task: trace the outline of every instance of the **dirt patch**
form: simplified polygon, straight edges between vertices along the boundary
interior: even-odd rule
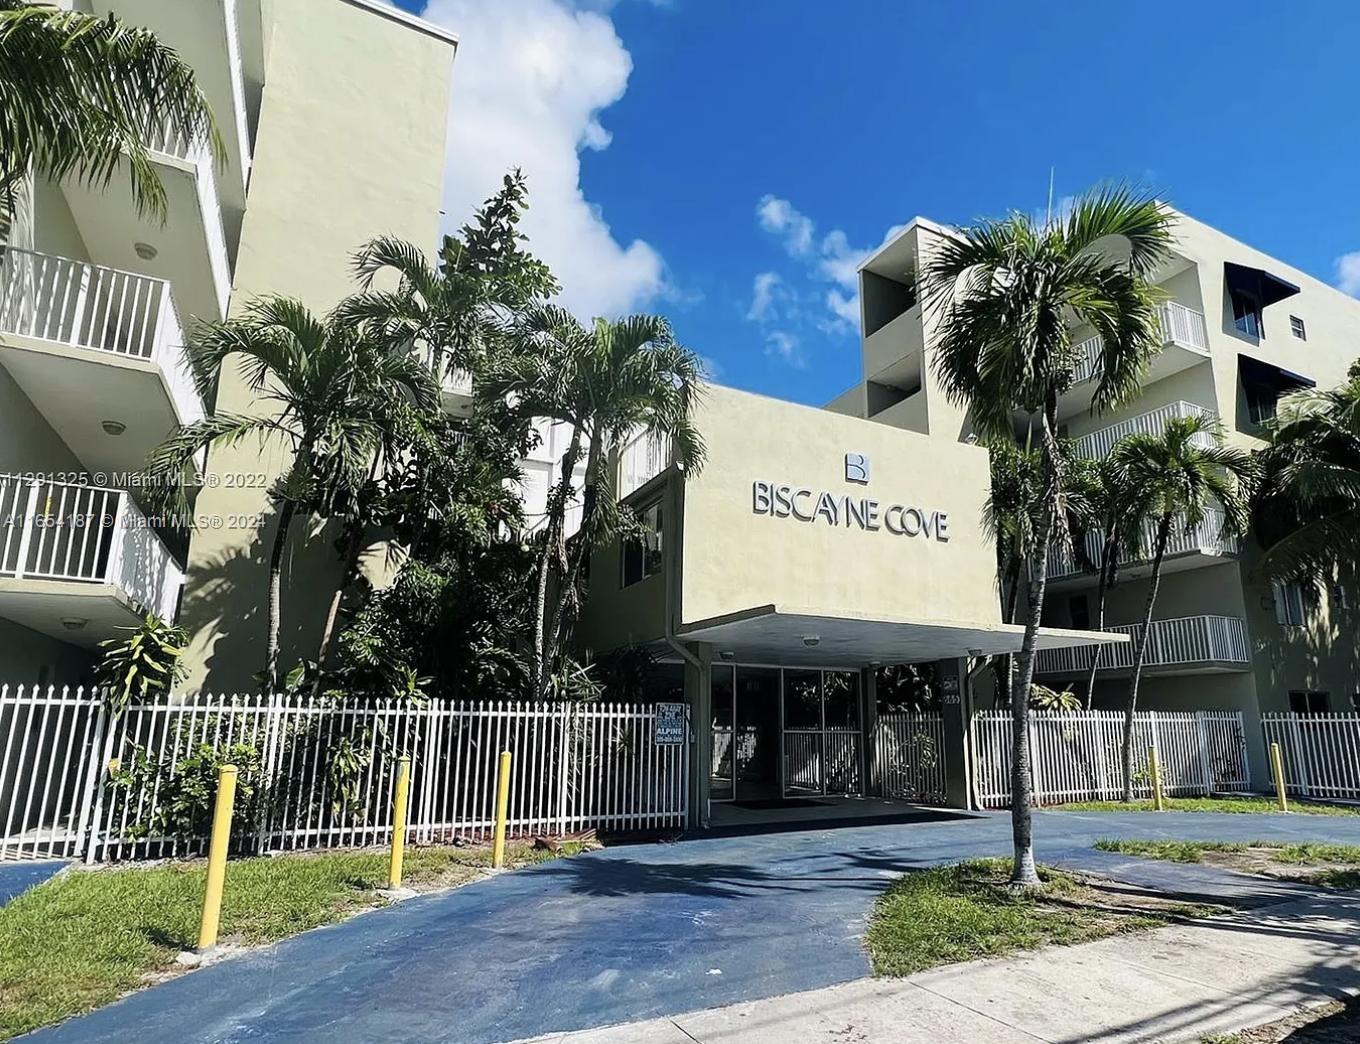
[[[1279,848],[1246,846],[1241,849],[1207,850],[1202,854],[1201,863],[1211,866],[1286,881],[1327,885],[1343,883],[1348,876],[1358,876],[1355,864],[1346,862],[1312,862],[1305,864],[1281,862]]]
[[[1354,1003],[1348,1004],[1334,1001],[1278,1021],[1223,1036],[1204,1038],[1204,1044],[1313,1044],[1353,1044],[1360,1039],[1360,1004]]]

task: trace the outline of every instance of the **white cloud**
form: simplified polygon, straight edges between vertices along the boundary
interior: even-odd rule
[[[757,207],[757,214],[761,227],[766,231],[781,237],[788,252],[796,256],[806,256],[812,251],[815,228],[813,221],[794,208],[789,201],[767,194],[760,201]]]
[[[785,331],[773,330],[766,333],[766,355],[780,360],[798,369],[803,368],[806,364],[806,360],[801,349],[800,341],[796,336]]]
[[[607,15],[607,5],[592,4],[595,10],[580,9],[567,0],[430,0],[421,16],[456,32],[461,40],[454,66],[444,199],[446,229],[466,222],[476,206],[496,191],[509,168],[522,167],[528,180],[530,207],[521,225],[535,253],[549,264],[563,285],[562,302],[583,317],[618,314],[647,306],[671,292],[663,259],[654,247],[640,238],[624,244],[614,236],[599,206],[585,198],[580,183],[580,149],[607,149],[612,137],[599,120],[602,112],[624,95],[633,62]]]
[[[1335,262],[1336,285],[1344,292],[1353,296],[1360,297],[1360,251],[1355,251],[1338,257]]]
[[[782,288],[782,279],[777,272],[763,272],[756,275],[754,280],[752,302],[747,314],[749,320],[763,322],[777,317],[776,298]]]
[[[811,279],[833,285],[822,301],[829,312],[817,325],[826,332],[847,333],[858,329],[860,318],[858,296],[858,266],[869,256],[900,232],[904,225],[890,227],[877,247],[857,247],[852,245],[846,233],[838,228],[828,232],[818,241],[815,222],[797,209],[790,201],[768,194],[758,202],[756,213],[761,228],[779,237],[789,255],[808,264]]]

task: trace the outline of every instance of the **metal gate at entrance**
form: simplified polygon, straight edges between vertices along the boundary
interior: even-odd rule
[[[722,663],[711,668],[712,728],[710,800],[764,801],[811,795],[863,795],[865,775],[861,681],[858,671]]]

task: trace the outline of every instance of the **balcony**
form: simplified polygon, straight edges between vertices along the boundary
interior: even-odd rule
[[[1177,373],[1209,358],[1207,327],[1204,314],[1172,300],[1159,307],[1163,346],[1150,360],[1143,384],[1149,384]],[[1102,338],[1093,337],[1079,343],[1074,385],[1059,401],[1059,418],[1066,419],[1088,409],[1102,349]]]
[[[1100,460],[1107,456],[1120,439],[1133,434],[1162,435],[1169,420],[1201,416],[1213,421],[1217,420],[1216,411],[1185,401],[1177,401],[1170,404],[1074,439],[1072,445],[1077,456],[1092,460]],[[1210,434],[1204,433],[1194,438],[1194,443],[1208,449],[1213,446],[1214,440]]]
[[[625,445],[620,453],[619,468],[618,497],[622,499],[639,489],[668,468],[672,462],[671,444],[668,438],[657,438],[644,432],[635,436]]]
[[[436,359],[436,352],[432,347],[426,346],[418,350],[419,356],[432,372],[439,388],[441,405],[444,410],[456,416],[465,417],[471,414],[473,392],[471,374],[461,370],[449,370],[445,363],[441,352]]]
[[[231,265],[213,160],[206,142],[188,141],[170,133],[158,133],[148,144],[166,193],[166,221],[139,213],[126,175],[121,171],[105,186],[91,185],[70,178],[61,186],[79,235],[89,257],[103,265],[171,282],[184,316],[217,321],[226,315],[231,286]],[[42,247],[45,241],[40,237],[35,246]]]
[[[184,572],[125,491],[0,474],[0,616],[64,641],[94,649],[99,641],[117,635],[117,627],[135,625],[146,611],[174,621]]]
[[[1168,674],[1214,673],[1246,670],[1251,662],[1250,650],[1243,621],[1233,617],[1203,615],[1152,621],[1143,668],[1151,673]],[[1036,655],[1035,675],[1082,675],[1090,669],[1091,646],[1039,650]],[[1130,642],[1098,646],[1100,659],[1099,670],[1106,672],[1132,671],[1139,624],[1106,627],[1105,631],[1130,635]]]
[[[92,472],[132,471],[141,468],[147,453],[177,425],[202,419],[203,405],[184,366],[184,336],[169,284],[163,280],[49,255],[10,248],[0,263],[0,362],[84,466]],[[124,426],[120,434],[111,434],[105,423]]]
[[[1191,527],[1178,526],[1173,529],[1163,560],[1163,574],[1220,562],[1224,556],[1235,555],[1239,549],[1238,539],[1223,536],[1224,515],[1220,508],[1210,508],[1197,526]],[[1048,578],[1057,586],[1076,586],[1060,582],[1095,576],[1091,571],[1082,568],[1071,548],[1061,545],[1050,546],[1048,558]],[[1119,572],[1123,579],[1132,579],[1147,576],[1151,569],[1150,558],[1155,536],[1156,524],[1148,523],[1142,528],[1142,540],[1146,553],[1143,557],[1126,561]],[[1097,561],[1101,548],[1100,533],[1087,533],[1085,550],[1090,561]]]

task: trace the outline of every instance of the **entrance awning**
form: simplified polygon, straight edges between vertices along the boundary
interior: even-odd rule
[[[864,667],[876,663],[890,664],[1019,651],[1025,629],[1018,625],[969,623],[903,618],[872,618],[845,612],[830,614],[810,609],[769,604],[682,625],[677,632],[678,639],[713,643],[716,653],[731,652],[735,659],[750,663],[773,663],[791,665]],[[1041,627],[1037,644],[1040,649],[1126,642],[1127,634]]]
[[[1304,388],[1316,387],[1316,381],[1310,378],[1265,361],[1243,354],[1239,354],[1239,373],[1244,385],[1267,387],[1282,392],[1286,392]]]

